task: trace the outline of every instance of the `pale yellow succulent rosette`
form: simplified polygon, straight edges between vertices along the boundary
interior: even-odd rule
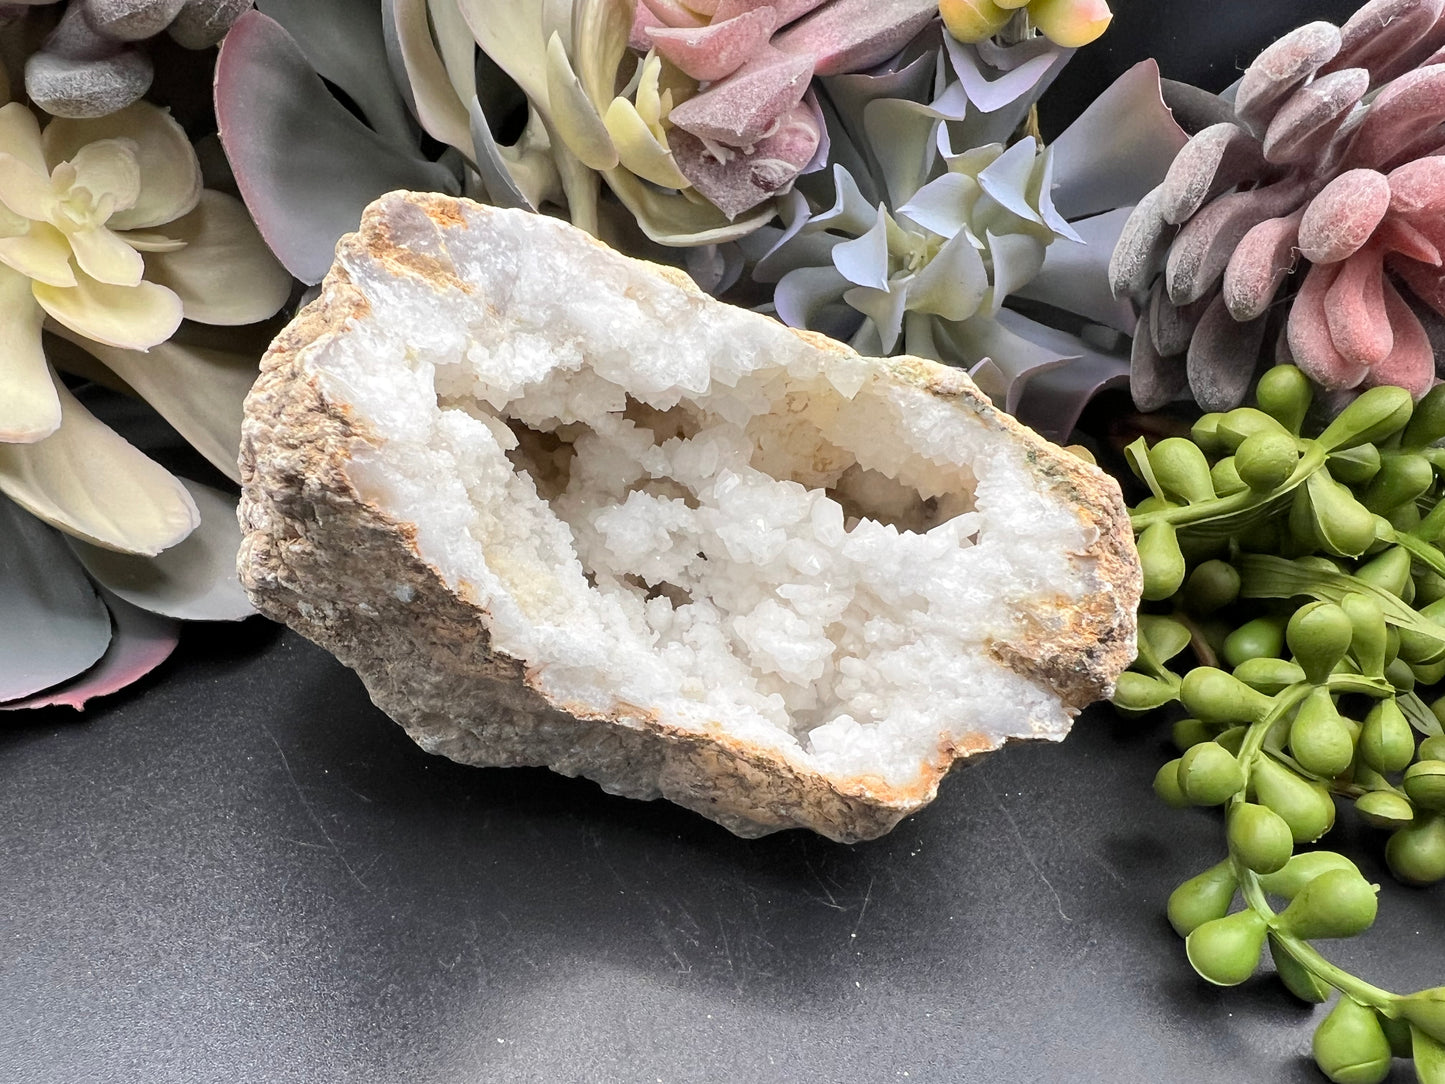
[[[199,522],[195,504],[183,484],[90,414],[55,376],[41,332],[51,330],[102,363],[121,384],[145,398],[208,459],[234,478],[241,403],[255,371],[255,351],[191,347],[171,341],[183,320],[230,326],[250,325],[276,314],[289,295],[292,280],[267,249],[239,199],[204,187],[199,163],[187,135],[165,110],[141,101],[106,117],[83,120],[55,118],[43,128],[28,107],[16,102],[0,106],[0,328],[7,345],[0,359],[0,491],[33,514],[71,535],[117,551],[154,555],[186,537]]]

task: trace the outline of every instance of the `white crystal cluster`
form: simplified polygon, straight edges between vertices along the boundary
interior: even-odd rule
[[[364,256],[342,257],[371,304],[372,316],[329,344],[318,368],[337,397],[351,403],[378,439],[353,451],[351,478],[364,497],[417,528],[417,549],[454,588],[488,612],[494,648],[525,661],[531,682],[574,715],[623,716],[651,713],[680,728],[717,732],[776,749],[830,775],[907,782],[953,742],[1035,734],[1065,722],[1056,694],[1000,663],[989,645],[1023,637],[1026,611],[1041,598],[1066,603],[1090,589],[1068,559],[1091,543],[1067,507],[1041,493],[1020,442],[1002,440],[986,421],[844,352],[823,350],[768,320],[727,309],[589,243],[535,245],[536,232],[562,228],[543,217],[489,213],[488,232],[509,242],[448,249],[460,282],[440,295],[433,283],[391,273]],[[375,365],[384,357],[405,357],[405,370]]]

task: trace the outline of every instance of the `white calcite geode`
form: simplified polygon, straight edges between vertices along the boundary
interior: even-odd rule
[[[1116,483],[997,412],[961,372],[916,359],[866,360],[840,344],[708,298],[679,272],[622,257],[560,221],[439,196],[395,193],[371,205],[358,232],[343,239],[321,295],[274,342],[245,410],[242,578],[257,606],[325,646],[362,676],[374,700],[428,750],[474,765],[545,765],[636,798],[666,797],[747,836],[800,825],[845,842],[875,837],[930,800],[953,761],[1017,738],[1061,738],[1080,707],[1105,694],[1133,654],[1140,572]]]

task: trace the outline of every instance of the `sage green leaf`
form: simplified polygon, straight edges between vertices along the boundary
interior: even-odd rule
[[[414,128],[402,97],[388,69],[380,6],[375,0],[258,0],[256,7],[284,28],[320,75],[342,89],[359,106],[372,128],[391,142],[401,145],[415,143]]]
[[[0,495],[0,614],[0,702],[28,697],[87,670],[104,654],[112,634],[110,615],[81,566],[66,547],[60,535],[9,500]]]
[[[179,624],[174,620],[144,611],[102,589],[101,595],[114,623],[114,630],[108,646],[98,662],[80,675],[60,685],[21,700],[0,703],[0,710],[31,709],[54,706],[67,706],[80,710],[90,699],[111,694],[132,684],[164,662],[178,644]],[[72,562],[75,558],[67,553],[66,558]]]
[[[71,546],[92,577],[123,600],[150,612],[181,620],[241,620],[255,612],[240,585],[235,566],[241,541],[235,498],[188,480],[183,483],[200,511],[200,525],[185,541],[154,557],[120,554],[72,539]]]

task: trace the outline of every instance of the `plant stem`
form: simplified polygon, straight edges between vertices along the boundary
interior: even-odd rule
[[[1270,905],[1256,873],[1245,866],[1236,855],[1230,854],[1230,860],[1247,905],[1263,918],[1271,931],[1298,963],[1324,982],[1361,1003],[1373,1007],[1392,1019],[1396,1016],[1397,995],[1367,982],[1331,963],[1306,941],[1277,929],[1277,914]],[[1244,801],[1255,757],[1261,755],[1265,738],[1274,725],[1309,695],[1314,686],[1307,682],[1301,682],[1284,690],[1276,696],[1274,705],[1266,715],[1251,725],[1241,745],[1239,760],[1245,776],[1245,785],[1229,800],[1229,810]],[[1330,678],[1330,686],[1334,687],[1341,674]]]

